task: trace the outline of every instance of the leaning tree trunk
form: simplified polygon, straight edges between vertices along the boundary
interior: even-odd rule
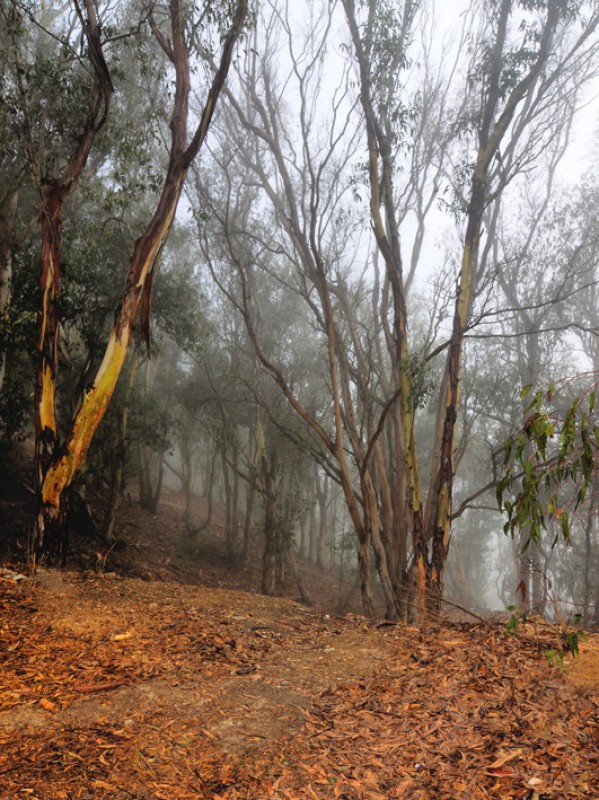
[[[80,2],[74,4],[87,44],[93,72],[93,82],[89,92],[90,103],[77,146],[59,178],[50,181],[44,173],[42,163],[37,163],[32,148],[30,154],[40,196],[41,252],[39,325],[34,397],[35,415],[35,449],[34,462],[36,493],[36,514],[32,548],[33,561],[44,552],[54,551],[63,561],[66,554],[66,502],[58,505],[49,514],[43,488],[53,464],[58,457],[59,445],[55,407],[56,378],[58,370],[58,341],[60,322],[59,309],[62,226],[65,201],[74,189],[84,169],[97,134],[106,121],[110,102],[114,91],[103,53],[99,27],[93,3],[89,0],[84,0],[85,18]]]
[[[184,39],[184,11],[181,0],[171,0],[171,36],[169,40],[157,34],[161,45],[175,68],[175,95],[170,127],[171,133],[170,159],[165,180],[156,210],[145,231],[135,243],[123,294],[102,362],[74,420],[63,447],[52,454],[49,466],[42,476],[35,539],[38,549],[42,549],[47,529],[60,526],[64,512],[63,501],[64,493],[83,463],[96,430],[106,411],[122,368],[140,310],[142,321],[142,337],[148,342],[151,293],[159,256],[169,234],[189,167],[202,146],[211,122],[216,102],[228,72],[234,45],[240,34],[247,11],[247,0],[238,0],[232,25],[224,41],[220,65],[215,75],[197,128],[190,143],[186,142],[190,83],[189,55]],[[43,401],[40,405],[45,413],[47,404]]]
[[[478,133],[479,145],[472,181],[470,199],[452,331],[438,409],[434,465],[427,509],[427,537],[433,543],[428,581],[430,609],[439,612],[443,588],[443,575],[448,551],[452,504],[456,426],[458,415],[461,364],[466,326],[476,289],[479,247],[484,211],[488,200],[489,174],[490,166],[510,128],[517,108],[522,101],[533,92],[549,58],[552,43],[561,13],[557,4],[549,3],[542,35],[539,39],[537,53],[529,68],[511,90],[504,102],[504,91],[501,85],[507,37],[512,6],[511,0],[502,0],[499,7],[496,31],[490,54],[490,69]],[[513,148],[521,132],[520,128],[509,143]],[[505,184],[501,176],[497,196]]]
[[[40,335],[37,345],[34,404],[35,412],[35,445],[34,466],[36,487],[41,488],[52,460],[58,449],[59,443],[55,412],[55,385],[58,368],[59,303],[60,287],[60,250],[64,193],[59,185],[47,187],[42,192],[42,209],[41,232],[42,240],[40,285],[41,299],[39,318]],[[46,520],[40,491],[37,491],[37,523],[33,555],[41,554],[42,549],[54,556],[59,556],[62,560],[66,554],[66,523],[67,506],[66,501],[52,520]]]
[[[429,495],[431,499],[429,511],[427,538],[432,542],[430,568],[428,576],[428,607],[435,613],[439,613],[443,589],[443,579],[449,544],[449,535],[453,490],[455,443],[455,434],[459,405],[459,390],[464,336],[476,285],[476,276],[479,244],[485,201],[486,176],[489,160],[487,153],[478,161],[473,183],[471,201],[458,287],[452,332],[438,413],[441,420],[435,478]]]

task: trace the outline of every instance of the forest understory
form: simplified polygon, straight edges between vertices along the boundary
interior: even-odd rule
[[[302,560],[299,567],[314,605],[300,605],[292,575],[286,588],[288,599],[259,595],[259,568],[231,569],[219,548],[219,525],[191,542],[183,523],[178,492],[167,490],[155,518],[127,501],[121,511],[119,534],[126,543],[108,553],[98,551],[97,542],[72,542],[75,556],[64,569],[40,569],[35,577],[19,578],[18,535],[0,573],[1,684],[0,689],[0,797],[46,800],[160,798],[244,798],[451,799],[561,800],[599,797],[599,635],[581,643],[578,658],[564,657],[564,670],[549,664],[547,650],[565,651],[564,631],[536,620],[519,626],[516,635],[507,636],[505,620],[435,621],[425,629],[369,620],[352,611],[340,616],[341,606],[359,608],[359,594]],[[3,525],[22,526],[25,520],[22,503],[3,497]]]

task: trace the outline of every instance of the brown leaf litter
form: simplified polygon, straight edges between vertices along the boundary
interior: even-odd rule
[[[232,591],[130,580],[84,580],[68,573],[45,572],[34,582],[0,577],[0,798],[43,800],[222,798],[228,800],[271,798],[458,800],[563,800],[599,797],[599,637],[581,645],[581,656],[567,665],[567,675],[548,664],[544,651],[561,646],[560,631],[549,626],[525,627],[517,637],[505,637],[501,626],[442,625],[423,632],[407,626],[379,626],[360,617],[331,618],[285,600]]]

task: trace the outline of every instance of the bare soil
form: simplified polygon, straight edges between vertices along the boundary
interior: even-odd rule
[[[503,625],[494,623],[452,624],[440,621],[424,630],[365,619],[359,613],[359,596],[352,586],[302,560],[300,566],[313,606],[300,605],[293,575],[280,587],[289,597],[267,598],[260,594],[260,544],[258,531],[248,568],[232,569],[225,556],[221,508],[210,527],[191,537],[182,522],[182,497],[168,489],[156,518],[126,501],[119,518],[119,546],[109,550],[82,533],[74,535],[73,557],[65,570],[39,569],[35,577],[19,578],[28,495],[1,495],[4,531],[11,520],[13,533],[0,574],[0,798],[46,800],[157,798],[161,800],[258,798],[376,800],[399,797],[414,800],[564,800],[599,797],[599,636],[582,643],[579,658],[564,657],[565,671],[549,665],[545,651],[564,648],[564,631],[540,622],[523,625],[517,637],[506,637]],[[200,528],[206,503],[196,497],[193,514]]]
[[[249,592],[41,569],[35,579],[17,580],[7,571],[0,578],[0,636],[3,642],[0,687],[0,797],[48,800],[76,798],[298,798],[490,798],[599,798],[599,638],[582,643],[582,656],[566,662],[568,674],[549,666],[543,652],[556,642],[557,632],[543,625],[523,631],[518,639],[506,638],[498,626],[445,626],[426,631],[369,621],[354,614],[337,619],[284,598],[267,598]]]

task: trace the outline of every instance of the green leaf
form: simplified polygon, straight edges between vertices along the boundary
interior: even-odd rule
[[[546,650],[546,656],[550,665],[559,667],[559,668],[563,673],[565,670],[562,653],[559,651],[554,649]]]
[[[524,386],[520,393],[520,398],[525,398],[531,390],[532,388],[532,384],[527,384],[529,385]]]
[[[568,543],[570,543],[570,531],[569,516],[567,512],[563,512],[561,516],[562,533],[564,540]]]

